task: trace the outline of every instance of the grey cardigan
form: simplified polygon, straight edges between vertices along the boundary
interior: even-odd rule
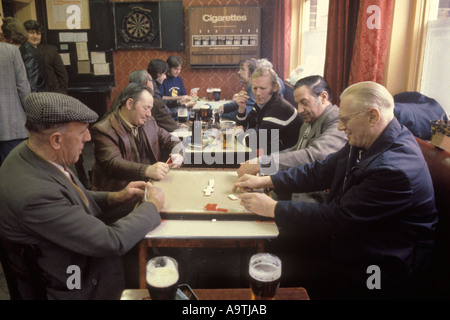
[[[347,141],[345,133],[337,130],[339,108],[335,105],[329,104],[320,117],[312,124],[311,129],[306,138],[306,147],[299,149],[302,138],[309,125],[308,123],[304,123],[300,129],[298,142],[294,147],[281,151],[279,155],[279,170],[284,170],[288,168],[297,166],[317,160],[323,159],[330,154],[335,152],[342,148]]]

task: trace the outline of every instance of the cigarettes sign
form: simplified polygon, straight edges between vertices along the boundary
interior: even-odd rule
[[[190,49],[190,62],[191,66],[224,67],[224,66],[235,67],[241,59],[251,57],[256,58],[260,58],[260,48],[261,8],[258,6],[226,7],[212,6],[205,7],[189,7],[188,10]]]

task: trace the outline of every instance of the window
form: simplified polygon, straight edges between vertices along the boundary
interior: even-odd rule
[[[449,89],[450,77],[450,60],[448,57],[450,50],[450,0],[431,0],[430,4],[425,44],[422,74],[420,85],[420,92],[438,101],[450,116],[450,93]]]
[[[292,85],[299,79],[311,75],[323,75],[325,59],[326,49],[327,28],[329,0],[293,0],[292,13],[291,57],[290,66],[291,73],[289,81]]]

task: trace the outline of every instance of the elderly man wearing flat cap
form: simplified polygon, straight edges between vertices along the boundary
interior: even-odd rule
[[[11,152],[0,168],[0,237],[13,242],[37,245],[41,251],[38,261],[47,282],[47,298],[52,299],[119,299],[124,286],[124,275],[121,256],[131,249],[149,231],[161,223],[159,212],[164,204],[164,196],[161,190],[145,182],[131,182],[123,190],[116,192],[95,192],[86,190],[77,178],[66,170],[67,166],[76,162],[81,154],[84,143],[90,140],[89,124],[97,120],[97,114],[74,98],[56,93],[32,93],[24,100],[27,119],[26,126],[29,132],[29,139],[23,142]],[[145,201],[124,217],[108,225],[104,221],[110,208],[143,200],[146,185],[147,192]],[[69,286],[71,273],[67,269],[74,266],[80,269],[79,288]],[[29,291],[24,283],[19,283],[21,294],[24,299],[29,298]]]

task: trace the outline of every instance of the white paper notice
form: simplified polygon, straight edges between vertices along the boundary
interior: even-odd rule
[[[59,33],[59,41],[62,42],[73,42],[74,40],[74,34],[71,32],[63,32]]]
[[[64,65],[66,66],[71,65],[70,60],[70,53],[60,53],[60,55],[62,59]]]
[[[81,32],[83,33],[74,33],[73,36],[73,41],[76,42],[87,42],[88,40],[87,33],[85,32]]]
[[[96,63],[98,64],[93,64],[94,71],[94,75],[108,75],[110,74],[110,70],[109,63]]]
[[[106,63],[106,61],[105,52],[91,52],[91,63],[95,64],[99,63],[102,64]]]
[[[89,60],[88,50],[87,47],[87,43],[85,42],[77,42],[76,45],[77,52],[77,56],[78,60]]]

